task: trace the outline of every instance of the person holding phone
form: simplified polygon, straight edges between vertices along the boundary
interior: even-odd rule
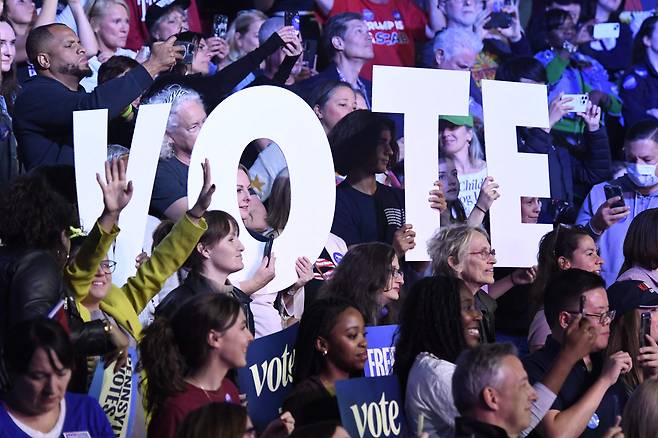
[[[632,59],[633,34],[629,25],[621,22],[619,15],[624,10],[624,2],[621,0],[596,0],[593,13],[594,25],[603,24],[617,25],[619,30],[619,34],[616,38],[611,36],[606,38],[599,39],[595,39],[588,43],[582,44],[580,47],[581,52],[592,57],[598,61],[607,69],[610,74],[612,79],[616,81],[620,79],[625,70],[631,65]]]
[[[543,203],[539,223],[573,223],[579,206],[579,201],[585,197],[593,185],[608,180],[611,176],[611,155],[610,146],[606,130],[601,124],[602,110],[590,102],[586,104],[584,112],[574,113],[572,103],[573,97],[565,97],[562,93],[549,102],[549,129],[517,127],[517,135],[518,147],[521,152],[548,154],[551,199]],[[519,57],[507,61],[499,66],[496,75],[497,80],[545,85],[548,81],[546,70],[538,60],[530,57]],[[586,126],[580,147],[577,151],[562,142],[556,140],[552,128],[567,114],[575,114]]]
[[[626,165],[626,174],[616,179],[595,185],[588,194],[579,212],[576,223],[587,227],[592,237],[596,239],[599,246],[601,255],[607,261],[602,270],[602,275],[608,285],[616,280],[624,261],[624,255],[619,250],[624,242],[632,220],[643,211],[658,207],[658,120],[645,120],[635,124],[627,131],[624,144],[624,150]],[[614,207],[614,204],[620,201],[618,196],[606,200],[604,185],[615,185],[621,187],[623,196],[624,206]]]
[[[629,395],[645,380],[658,377],[658,294],[646,283],[636,280],[622,280],[616,282],[607,289],[608,299],[610,303],[610,309],[616,312],[615,318],[612,322],[610,328],[610,337],[607,349],[608,353],[621,350],[628,351],[633,361],[633,367],[630,372],[621,377],[625,391]],[[643,317],[648,320],[648,324],[642,325],[640,321]]]
[[[619,377],[630,372],[633,367],[633,360],[628,352],[621,350],[607,352],[610,334],[610,325],[615,317],[615,310],[610,306],[604,283],[599,275],[579,269],[571,269],[560,273],[547,285],[544,301],[547,320],[553,332],[542,348],[523,359],[523,364],[532,384],[544,378],[549,368],[555,364],[559,353],[565,344],[569,326],[575,320],[586,320],[590,325],[594,338],[586,355],[572,367],[554,402],[538,426],[541,436],[597,438],[613,425],[616,416],[621,414],[626,398]],[[586,298],[580,310],[581,295]]]
[[[580,52],[577,45],[577,30],[576,25],[569,13],[558,9],[553,9],[546,12],[545,21],[547,36],[547,42],[551,49],[540,52],[534,56],[546,67],[549,90],[549,100],[553,100],[562,93],[567,94],[588,94],[592,104],[601,107],[602,111],[617,118],[621,113],[621,103],[615,86],[611,81],[605,68],[595,59]],[[567,114],[558,121],[552,129],[557,133],[561,133],[564,140],[570,144],[575,144],[577,137],[585,130],[585,123],[574,114]]]

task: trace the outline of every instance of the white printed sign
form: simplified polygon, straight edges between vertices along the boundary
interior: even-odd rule
[[[239,161],[245,147],[252,141],[259,138],[267,138],[279,145],[287,160],[291,190],[291,202],[289,218],[285,228],[281,235],[275,239],[272,252],[276,257],[276,276],[268,285],[268,290],[275,291],[284,289],[296,282],[295,260],[302,255],[314,260],[322,252],[332,225],[335,203],[335,185],[333,160],[326,135],[315,113],[300,97],[280,87],[262,86],[245,89],[225,99],[208,117],[198,137],[192,153],[188,181],[188,198],[190,206],[197,200],[202,184],[202,171],[201,164],[206,157],[210,160],[213,180],[217,188],[212,200],[211,209],[225,210],[235,218],[240,219],[236,193],[236,180]],[[259,266],[262,259],[264,245],[250,236],[242,221],[238,220],[240,231],[240,239],[246,248],[243,254],[245,268],[232,275],[231,279],[240,281],[250,278]]]
[[[404,114],[405,162],[405,206],[406,222],[412,224],[416,235],[416,246],[405,254],[406,261],[428,261],[427,243],[439,226],[439,214],[430,208],[428,203],[429,191],[438,177],[438,115],[468,115],[470,74],[466,72],[432,69],[375,66],[373,72],[373,111]]]
[[[553,229],[549,224],[525,224],[521,222],[520,205],[520,196],[550,198],[550,192],[547,154],[518,153],[516,130],[517,126],[544,128],[549,127],[547,95],[546,86],[540,85],[488,80],[484,80],[482,84],[485,139],[486,143],[488,172],[500,185],[501,197],[494,202],[490,210],[490,227],[492,247],[496,249],[497,267],[528,267],[537,263],[536,255],[539,241],[543,235]]]

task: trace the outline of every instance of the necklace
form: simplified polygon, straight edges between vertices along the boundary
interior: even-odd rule
[[[203,387],[203,386],[196,381],[190,378],[188,378],[188,381],[194,386],[202,390],[202,391],[210,403],[211,402],[213,401],[206,390]]]

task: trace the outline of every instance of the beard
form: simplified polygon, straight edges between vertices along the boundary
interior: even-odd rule
[[[62,74],[74,76],[80,80],[84,78],[93,76],[93,72],[87,63],[83,68],[80,64],[67,64],[58,69],[58,72]]]

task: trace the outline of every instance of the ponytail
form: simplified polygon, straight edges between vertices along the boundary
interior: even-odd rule
[[[178,347],[169,319],[165,317],[158,317],[142,331],[142,338],[139,344],[140,359],[139,368],[145,372],[146,376],[141,380],[140,385],[145,396],[147,412],[155,413],[161,408],[168,397],[184,391],[186,387],[184,377],[186,371],[185,360]]]
[[[147,382],[143,379],[141,384],[144,389],[147,410],[152,414],[158,413],[168,398],[186,390],[185,376],[191,371],[199,368],[206,364],[212,350],[207,341],[207,335],[212,330],[223,333],[235,324],[241,311],[241,304],[231,297],[220,294],[204,294],[191,297],[185,301],[170,319],[159,315],[153,323],[142,331],[142,338],[139,344],[140,356],[140,369],[145,371]]]

